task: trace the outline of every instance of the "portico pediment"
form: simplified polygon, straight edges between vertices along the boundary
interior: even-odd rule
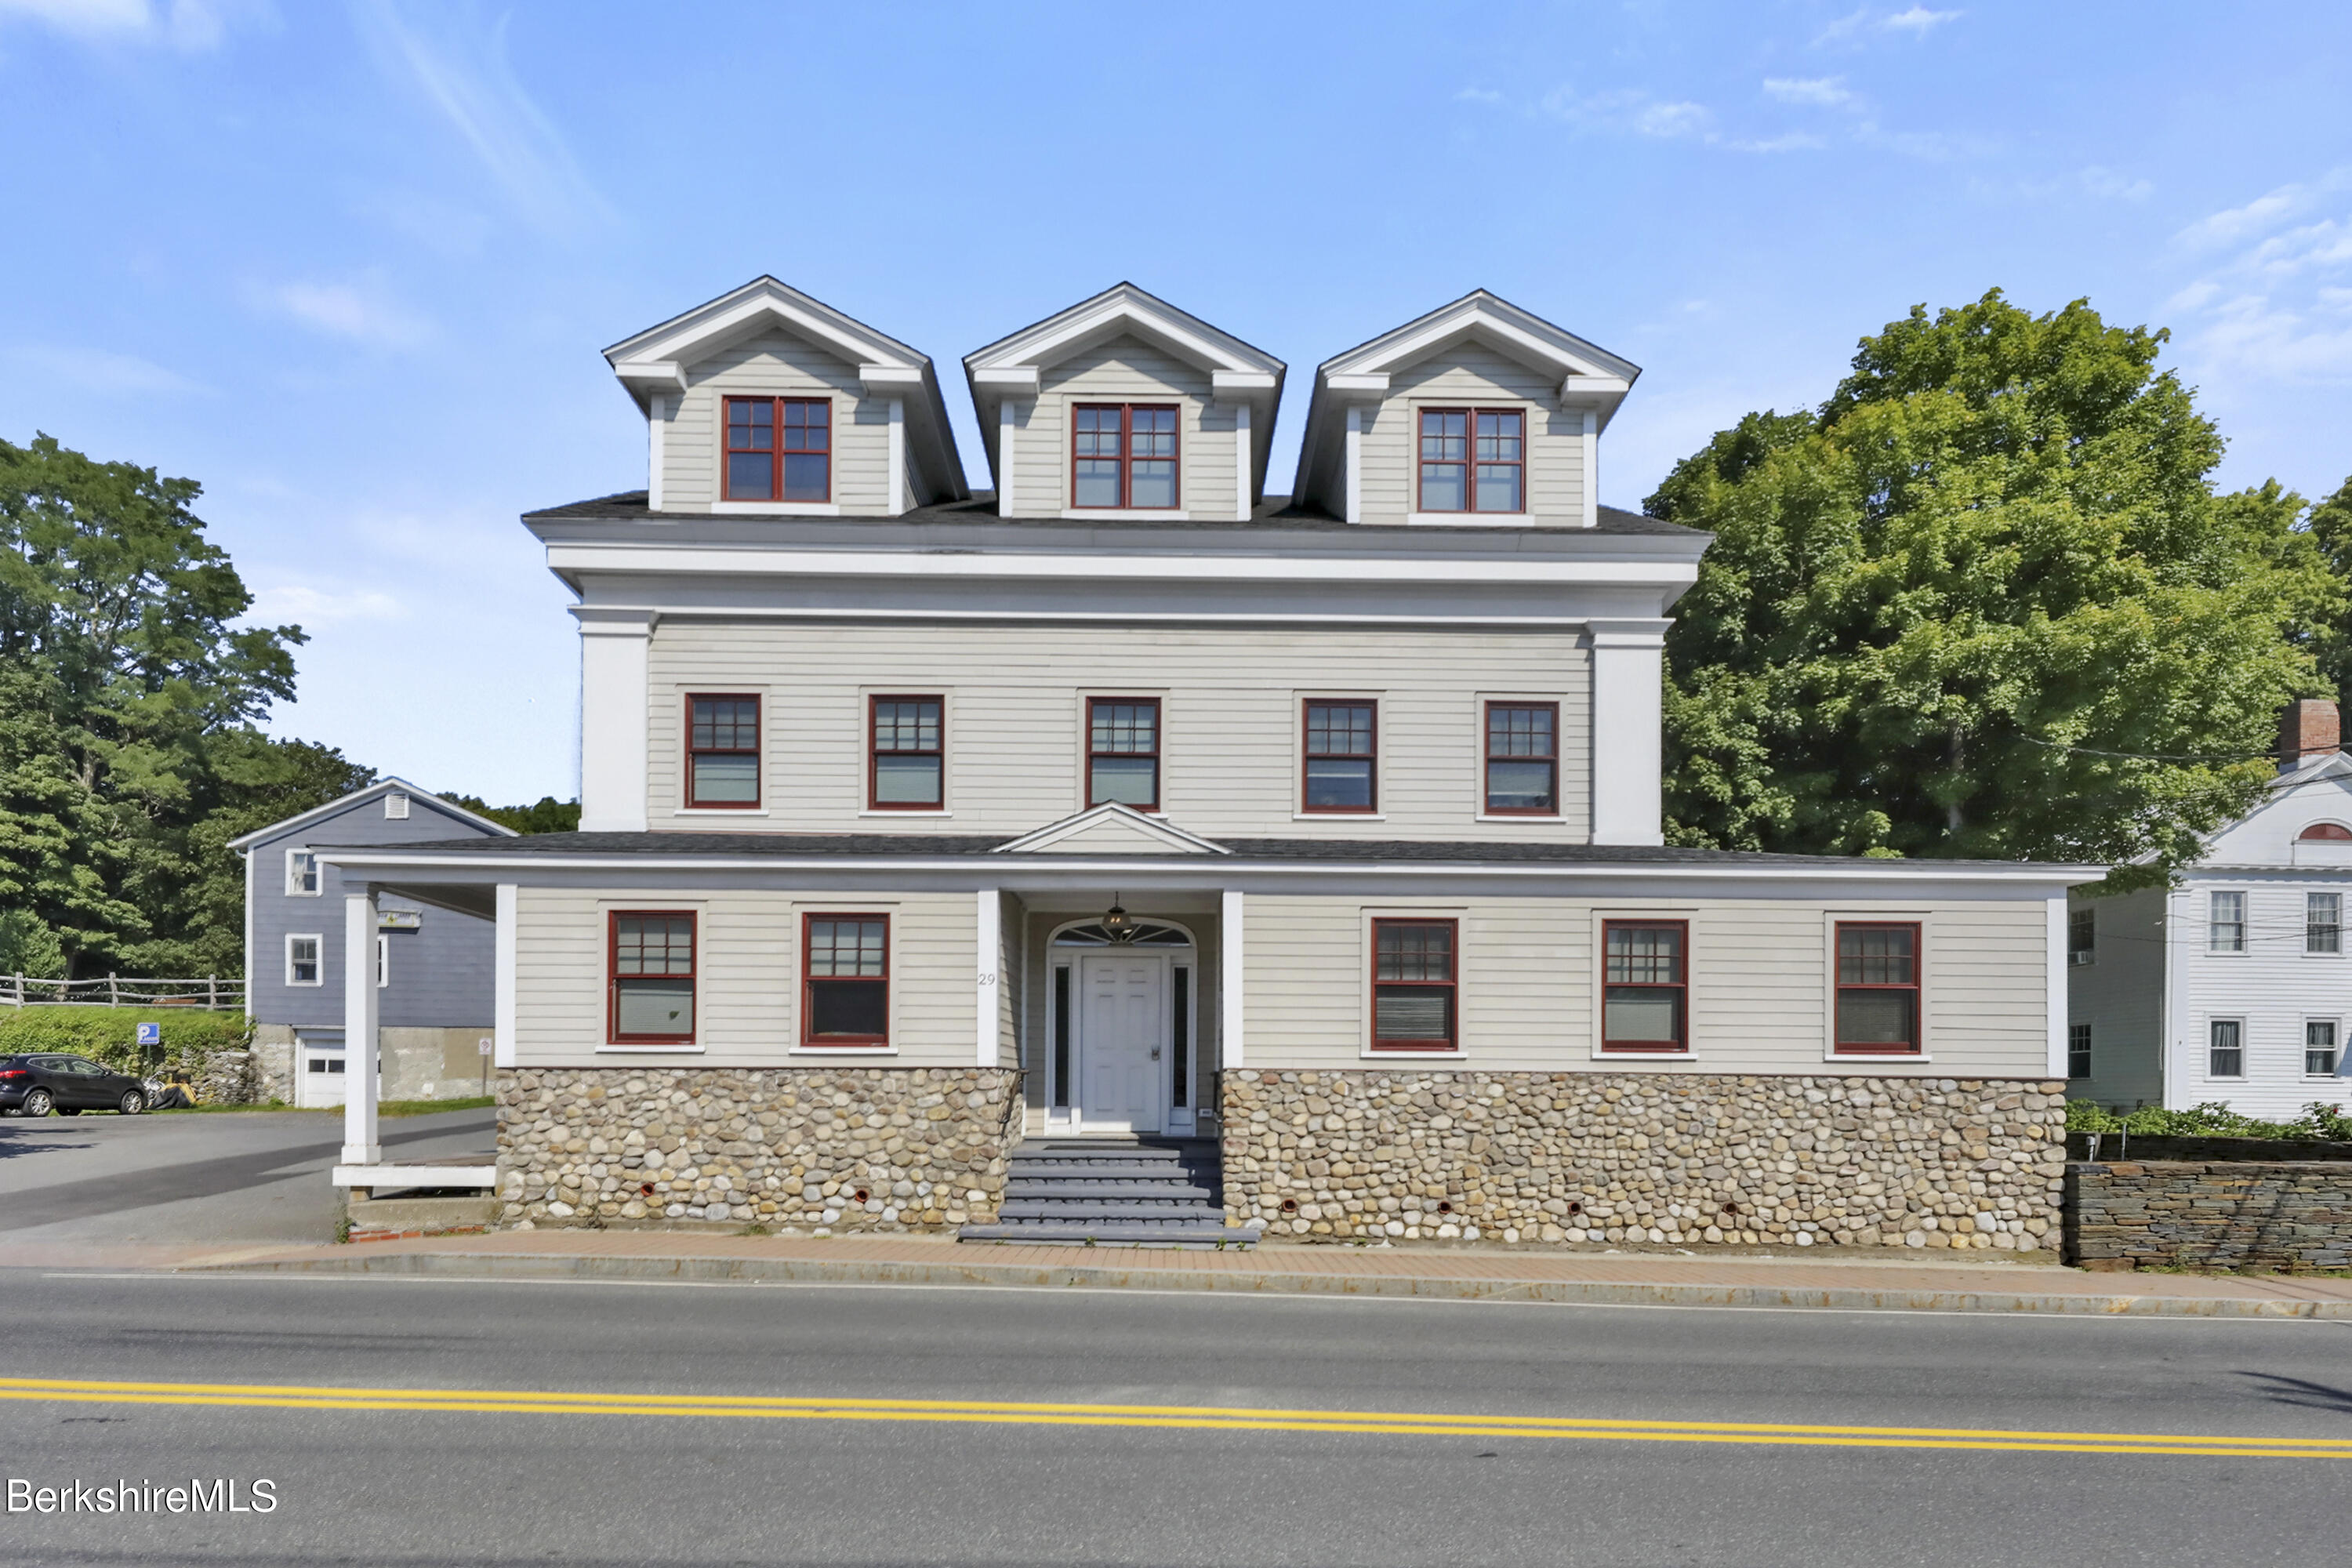
[[[1221,855],[1231,853],[1223,846],[1117,803],[1107,803],[1040,827],[997,847],[992,853],[1030,853],[1048,851],[1058,854],[1165,855],[1172,854]]]

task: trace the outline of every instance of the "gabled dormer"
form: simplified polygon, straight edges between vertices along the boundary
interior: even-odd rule
[[[656,512],[824,516],[895,516],[919,506],[965,499],[962,469],[929,357],[765,275],[701,306],[614,344],[604,353],[649,423],[647,510]]]
[[[1286,367],[1282,362],[1126,282],[966,356],[964,363],[998,493],[998,515],[1008,518],[1096,520],[1247,521],[1262,495],[1272,431]]]
[[[1598,439],[1640,373],[1639,367],[1482,289],[1357,346],[1318,366],[1296,482],[1299,497],[1348,521],[1363,523],[1592,527],[1598,521]]]

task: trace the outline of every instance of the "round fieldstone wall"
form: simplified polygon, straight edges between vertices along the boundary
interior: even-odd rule
[[[1234,1069],[1222,1074],[1223,1178],[1233,1223],[1264,1222],[1269,1237],[1583,1243],[1838,1245],[2034,1250],[2055,1246],[2064,1166],[2063,1083],[2042,1081],[1620,1073],[1514,1073],[1381,1070],[1307,1072]]]
[[[1003,1191],[1008,1118],[1019,1117],[1015,1072],[1003,1069],[810,1068],[774,1069],[529,1069],[502,1071],[498,1081],[500,1223],[510,1228],[699,1222],[835,1231],[915,1231],[993,1220]]]

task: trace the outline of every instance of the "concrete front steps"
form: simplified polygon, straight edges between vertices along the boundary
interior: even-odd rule
[[[1259,1226],[1228,1227],[1223,1216],[1219,1147],[1212,1141],[1140,1138],[1030,1140],[1016,1147],[1010,1155],[1004,1200],[996,1224],[962,1226],[958,1239],[975,1242],[1222,1249],[1252,1247],[1259,1237]]]

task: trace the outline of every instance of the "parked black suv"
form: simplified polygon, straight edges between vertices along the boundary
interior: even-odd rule
[[[87,1058],[60,1053],[29,1053],[0,1057],[0,1110],[28,1117],[79,1114],[85,1110],[111,1110],[126,1115],[137,1115],[147,1110],[148,1095],[140,1079],[110,1071]]]

